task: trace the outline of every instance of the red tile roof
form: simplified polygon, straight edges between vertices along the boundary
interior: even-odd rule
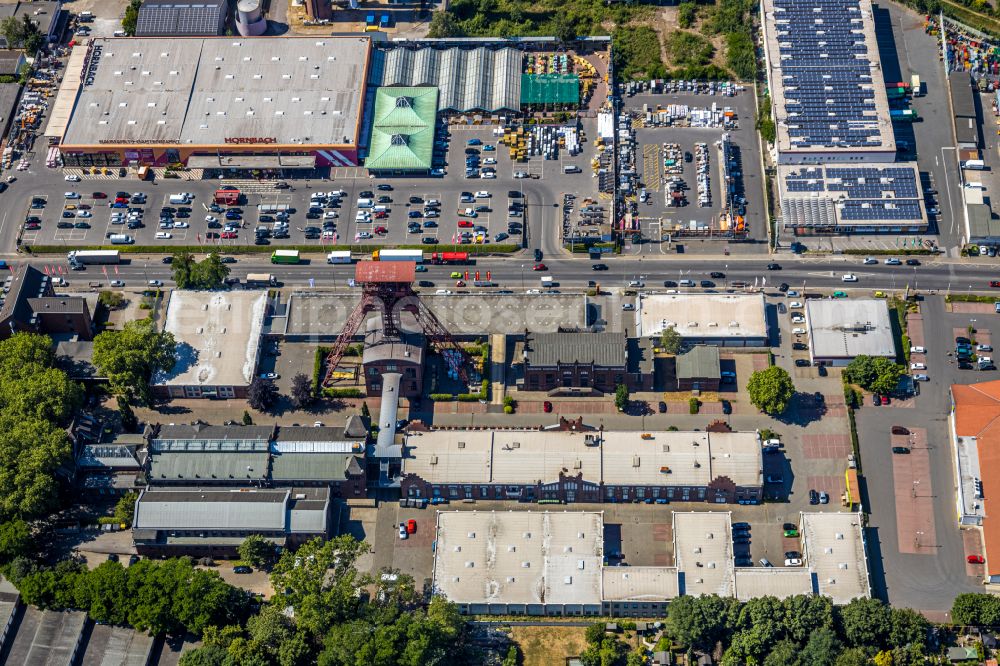
[[[951,389],[955,407],[954,412],[955,434],[960,437],[976,437],[980,473],[984,497],[982,501],[984,517],[982,526],[988,574],[1000,574],[1000,380],[970,385],[952,385]],[[994,500],[997,504],[997,512],[992,511]]]

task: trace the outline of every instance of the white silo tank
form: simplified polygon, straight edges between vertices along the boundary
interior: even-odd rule
[[[240,0],[237,4],[236,22],[239,33],[244,36],[258,36],[264,34],[267,29],[267,22],[263,17],[260,4],[260,0]]]

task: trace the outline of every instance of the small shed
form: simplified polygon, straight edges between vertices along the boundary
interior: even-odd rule
[[[949,661],[958,662],[971,660],[976,661],[979,659],[977,650],[972,647],[949,647],[946,654]]]

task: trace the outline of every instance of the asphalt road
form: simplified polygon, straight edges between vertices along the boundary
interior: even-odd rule
[[[550,275],[563,288],[586,288],[588,280],[596,280],[604,289],[625,288],[631,279],[643,282],[647,290],[664,289],[664,280],[693,279],[697,284],[715,270],[725,272],[726,279],[714,280],[716,290],[725,290],[734,279],[775,288],[784,281],[793,289],[841,289],[855,293],[909,288],[927,292],[990,292],[989,281],[1000,278],[1000,269],[990,259],[957,261],[921,258],[921,266],[862,265],[863,256],[816,257],[784,257],[779,260],[783,270],[766,270],[768,259],[755,257],[681,258],[643,258],[614,257],[603,260],[609,270],[593,271],[589,260],[545,253],[543,258],[547,271],[533,271],[534,258],[527,252],[511,257],[488,257],[479,259],[469,266],[429,266],[417,277],[435,282],[435,286],[452,286],[451,271],[479,271],[483,280],[487,270],[500,289],[537,289],[540,276]],[[329,265],[318,255],[313,261],[293,266],[270,264],[267,256],[243,256],[231,266],[233,276],[242,278],[249,272],[269,272],[288,287],[316,285],[345,287],[354,273],[354,266]],[[158,279],[170,283],[170,267],[162,263],[159,256],[133,256],[117,267],[107,267],[108,279],[121,279],[126,281]],[[87,270],[64,274],[69,282],[101,280],[103,266],[89,266]],[[48,256],[30,260],[36,267],[67,266],[63,257]],[[847,273],[855,274],[859,281],[847,283],[840,278]]]

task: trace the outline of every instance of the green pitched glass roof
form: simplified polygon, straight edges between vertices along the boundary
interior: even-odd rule
[[[381,171],[397,170],[406,171],[427,170],[431,169],[438,94],[437,87],[379,87],[376,92],[373,126],[368,155],[364,165],[370,170]]]

